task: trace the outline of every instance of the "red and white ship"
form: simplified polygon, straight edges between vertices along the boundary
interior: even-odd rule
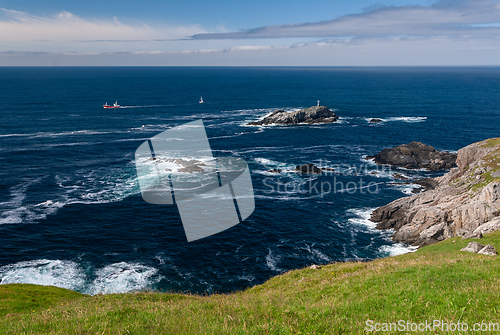
[[[106,104],[102,106],[106,109],[113,108],[120,108],[120,105],[117,104],[117,100],[113,105],[108,105],[106,101]]]

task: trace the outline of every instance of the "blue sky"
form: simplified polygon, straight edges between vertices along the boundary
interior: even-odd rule
[[[500,2],[495,0],[383,1],[356,0],[350,1],[299,0],[242,2],[225,0],[213,1],[161,1],[155,0],[133,1],[100,1],[70,2],[57,0],[45,1],[0,0],[0,65],[248,65],[331,66],[452,65],[500,65]]]

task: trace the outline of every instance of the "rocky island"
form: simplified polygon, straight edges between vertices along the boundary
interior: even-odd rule
[[[293,112],[287,112],[283,110],[278,110],[260,120],[254,121],[247,124],[248,125],[266,125],[279,124],[284,125],[301,124],[299,123],[307,124],[330,123],[336,122],[338,120],[338,116],[328,108],[325,106],[314,106],[309,108]]]
[[[455,166],[455,163],[457,155],[449,152],[438,151],[433,147],[420,142],[414,141],[408,144],[403,144],[393,148],[383,150],[379,153],[373,156],[367,156],[366,159],[374,159],[374,162],[378,164],[387,164],[399,167],[403,167],[409,169],[419,169],[423,168],[431,171],[448,170]]]
[[[451,237],[460,236],[467,238],[479,237],[483,234],[500,229],[500,138],[495,138],[472,144],[459,150],[456,162],[458,167],[452,169],[443,176],[431,179],[434,187],[422,193],[399,199],[377,209],[372,213],[371,220],[377,223],[377,229],[395,229],[393,240],[402,241],[418,246],[432,244]]]

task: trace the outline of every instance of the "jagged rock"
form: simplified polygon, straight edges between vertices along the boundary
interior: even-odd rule
[[[302,173],[310,173],[321,174],[322,172],[322,170],[313,164],[307,163],[309,164],[305,164],[296,166],[296,170]]]
[[[468,239],[481,239],[483,236],[481,232],[466,232],[462,237],[463,240]]]
[[[500,230],[500,218],[495,218],[483,224],[482,224],[473,231],[474,234],[483,234],[495,231]]]
[[[451,169],[455,164],[457,155],[447,152],[441,152],[436,150],[433,147],[420,142],[413,141],[412,143],[400,145],[394,148],[381,150],[381,152],[374,156],[367,156],[367,159],[374,158],[375,163],[380,164],[385,164],[412,169],[417,169],[424,168],[431,171],[446,170]]]
[[[466,251],[468,252],[477,253],[485,247],[485,246],[477,242],[473,241],[474,242],[469,242],[467,246],[461,249],[460,251]]]
[[[383,120],[378,118],[374,118],[369,121],[371,123],[378,123],[383,122]]]
[[[420,185],[426,190],[431,190],[437,187],[438,183],[432,178],[427,178],[423,179],[417,180],[413,183]]]
[[[396,179],[403,180],[409,180],[409,178],[408,178],[403,175],[399,173],[396,173],[392,176]]]
[[[282,124],[286,125],[304,123],[308,124],[327,123],[332,123],[338,121],[338,116],[325,106],[315,106],[308,108],[293,112],[287,112],[282,110],[278,110],[267,116],[261,120],[251,122],[246,125],[261,125]]]
[[[267,170],[267,172],[274,173],[280,173],[283,171],[280,169],[269,169],[271,170]]]
[[[414,194],[417,194],[423,191],[425,191],[425,188],[423,187],[419,187],[421,188],[414,188],[410,191]]]
[[[500,209],[500,178],[490,178],[488,174],[500,170],[500,138],[476,143],[458,151],[458,160],[461,168],[454,168],[443,176],[431,179],[423,180],[419,182],[432,188],[421,193],[395,200],[391,203],[377,209],[372,213],[371,220],[377,222],[378,229],[394,229],[393,239],[417,245],[424,245],[437,242],[441,239],[456,236],[475,236],[500,229],[500,217],[496,214]],[[478,182],[475,177],[478,170],[484,177]],[[483,155],[475,154],[474,148]]]
[[[448,226],[443,221],[443,223],[436,225],[431,226],[428,228],[420,232],[420,238],[424,240],[427,239],[434,239],[438,241],[451,237],[450,234]]]
[[[495,249],[492,245],[489,244],[484,247],[484,248],[479,251],[478,250],[478,254],[486,255],[491,256],[496,256],[497,254],[496,250]]]

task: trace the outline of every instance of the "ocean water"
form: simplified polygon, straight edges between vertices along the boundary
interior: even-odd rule
[[[500,135],[500,68],[205,68],[201,67],[55,68],[0,68],[0,282],[54,285],[90,294],[150,289],[199,293],[229,292],[258,284],[280,273],[314,264],[351,260],[366,260],[413,251],[408,246],[391,242],[391,231],[379,231],[368,219],[373,209],[412,192],[416,186],[399,182],[393,174],[400,173],[411,178],[434,177],[440,173],[377,166],[363,158],[385,148],[416,140],[429,144],[440,150],[454,151],[473,142]],[[134,165],[134,152],[142,142],[169,128],[199,119],[203,120],[215,156],[234,156],[243,158],[249,163],[256,201],[255,211],[246,221],[223,232],[195,242],[187,242],[176,206],[147,204],[141,197]],[[258,119],[277,109],[294,110],[315,105],[318,99],[341,117],[335,124],[260,127],[244,126],[247,122]],[[295,165],[310,163],[336,170],[322,175],[302,175],[292,171]],[[117,100],[124,108],[104,111],[102,105]],[[382,123],[369,123],[370,118],[382,118]],[[276,168],[284,170],[279,174],[266,172]],[[205,104],[197,103],[201,95]]]

